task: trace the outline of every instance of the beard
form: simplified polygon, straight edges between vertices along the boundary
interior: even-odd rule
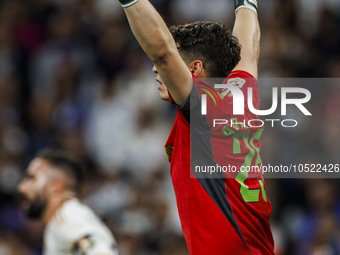
[[[31,201],[30,200],[30,205],[26,210],[26,216],[31,219],[41,219],[42,216],[45,211],[46,207],[46,200],[44,200],[41,198],[38,197]]]

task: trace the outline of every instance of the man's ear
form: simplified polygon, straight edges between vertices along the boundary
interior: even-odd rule
[[[206,73],[204,69],[202,61],[198,60],[196,60],[192,62],[189,66],[190,71],[194,74],[199,78],[206,78]]]
[[[65,180],[64,180],[61,178],[56,177],[55,179],[54,177],[54,179],[50,181],[48,188],[48,192],[53,193],[58,193],[56,194],[62,193],[62,192],[65,188]]]

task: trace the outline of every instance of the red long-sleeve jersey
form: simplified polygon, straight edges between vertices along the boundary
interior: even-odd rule
[[[274,254],[274,245],[269,220],[272,210],[271,205],[265,193],[265,183],[261,174],[255,175],[246,172],[240,173],[240,169],[253,166],[261,168],[262,164],[260,153],[261,146],[260,139],[263,128],[253,122],[250,126],[248,120],[258,120],[257,116],[250,111],[247,105],[247,88],[253,88],[252,99],[254,107],[258,110],[259,104],[259,93],[256,79],[248,73],[243,71],[233,71],[224,82],[240,88],[244,94],[245,108],[245,115],[233,115],[233,96],[230,91],[225,90],[218,94],[195,77],[191,94],[186,104],[181,108],[177,108],[178,113],[174,124],[165,147],[171,166],[171,175],[177,201],[178,210],[184,235],[191,255],[225,255],[229,254],[236,255],[248,254],[257,255]],[[221,175],[201,175],[197,172],[209,167],[224,166],[237,171],[225,173]],[[201,115],[201,99],[204,93],[206,96],[208,115]],[[216,125],[216,119],[223,120],[228,123]]]

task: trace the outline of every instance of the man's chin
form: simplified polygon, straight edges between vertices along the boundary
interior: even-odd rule
[[[46,206],[46,202],[42,201],[36,201],[30,205],[27,209],[24,209],[27,217],[30,219],[35,220],[39,220],[42,218],[44,211],[45,213]]]
[[[170,102],[169,96],[167,92],[162,92],[161,90],[160,94],[160,98],[165,101]]]

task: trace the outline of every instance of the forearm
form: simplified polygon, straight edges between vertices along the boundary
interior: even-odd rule
[[[260,28],[257,15],[255,12],[246,8],[242,8],[237,11],[235,23],[233,31],[233,35],[237,37],[242,47],[241,52],[241,58],[250,58],[257,62],[258,62],[259,58],[260,50],[260,36],[261,38]]]
[[[159,62],[164,61],[165,57],[173,50],[177,50],[176,46],[171,34],[168,29],[166,25],[161,17],[148,0],[139,0],[136,4],[124,9],[129,23],[132,31],[140,45],[151,60],[155,63]]]

